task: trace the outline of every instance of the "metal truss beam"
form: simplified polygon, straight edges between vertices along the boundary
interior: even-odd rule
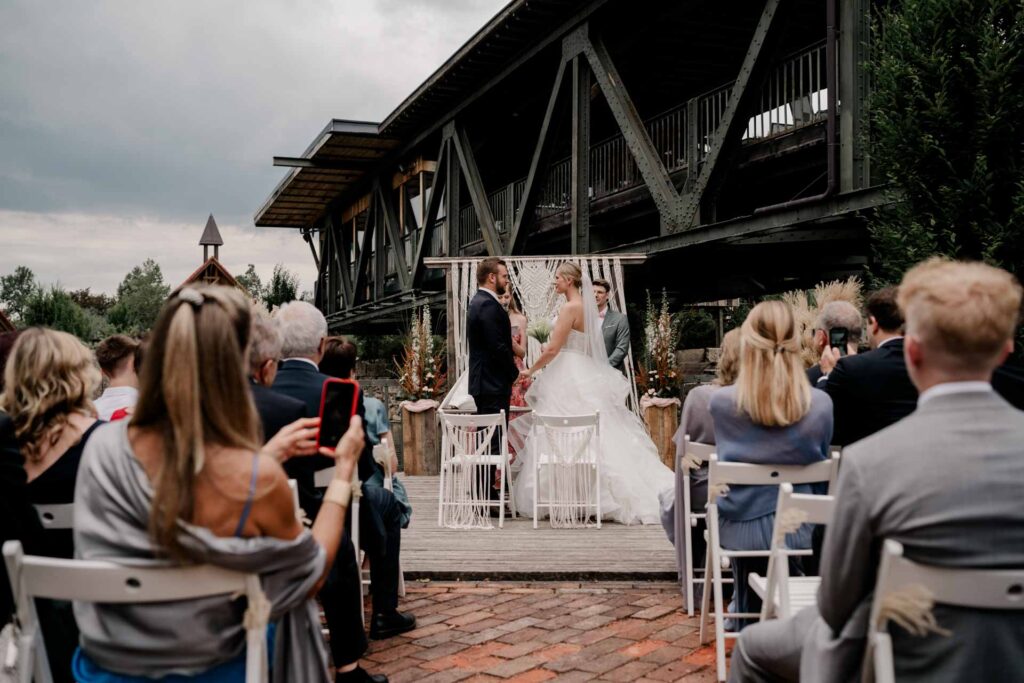
[[[559,64],[534,151],[515,219],[509,233],[508,252],[512,254],[520,253],[526,229],[531,225],[540,189],[538,175],[547,168],[553,144],[552,120],[556,122],[555,128],[560,117],[563,99],[560,95],[566,64],[564,58]]]
[[[311,228],[303,228],[301,231],[302,236],[309,246],[311,251],[315,266],[319,271],[320,267],[320,258],[317,253],[312,237],[313,229]]]
[[[495,256],[503,254],[505,250],[504,243],[497,231],[496,225],[487,200],[487,194],[471,147],[465,129],[453,123],[453,129],[450,137],[460,165],[480,227],[486,248],[489,255]]]
[[[461,177],[453,146],[453,142],[446,127],[446,133],[444,137],[445,151],[447,162],[447,179],[445,191],[445,220],[447,231],[447,241],[446,250],[448,254],[456,255],[460,248],[460,224],[461,202],[460,198],[461,186]]]
[[[331,246],[333,266],[336,270],[338,279],[341,285],[344,304],[343,308],[351,305],[353,301],[353,290],[351,276],[349,272],[350,268],[343,224],[340,226],[335,223],[334,216],[328,216],[326,223]]]
[[[394,193],[390,191],[386,192],[382,186],[378,184],[375,193],[381,209],[381,215],[390,246],[394,253],[399,287],[403,290],[409,289],[411,285],[410,275],[404,251],[404,246],[401,236],[401,228],[392,198]],[[386,250],[383,241],[377,247],[382,251]]]
[[[626,90],[623,82],[602,40],[598,37],[586,34],[589,28],[585,25],[578,30],[578,34],[567,37],[567,41],[574,40],[578,42],[591,67],[595,78],[623,135],[625,141],[660,213],[664,229],[678,224],[680,199],[667,170],[647,132],[642,120]]]
[[[700,208],[711,188],[716,186],[725,170],[721,160],[728,156],[739,147],[742,130],[746,128],[748,120],[746,114],[759,96],[762,84],[769,71],[769,64],[780,34],[780,26],[792,3],[788,0],[767,0],[746,53],[738,75],[732,87],[729,99],[716,131],[710,142],[709,151],[687,195],[683,197],[679,220],[672,231],[689,228],[700,222]],[[691,159],[691,165],[695,164],[696,159]]]
[[[374,207],[375,203],[371,201],[368,211],[367,220],[357,261],[353,292],[352,305],[356,305],[363,300],[367,284],[367,269],[369,262],[370,247],[372,242],[376,219]]]
[[[572,203],[571,254],[590,253],[590,175],[589,171],[590,129],[590,94],[591,74],[584,57],[577,55],[572,58],[573,83],[572,88],[572,138],[571,165]]]
[[[422,218],[423,222],[418,243],[413,262],[412,282],[414,287],[418,286],[422,281],[424,272],[424,258],[432,238],[441,201],[442,196],[445,191],[448,168],[447,151],[447,140],[443,138],[436,158],[437,164],[433,177],[429,200],[426,211]]]

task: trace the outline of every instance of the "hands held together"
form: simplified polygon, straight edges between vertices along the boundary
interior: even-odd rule
[[[302,418],[282,428],[262,449],[262,453],[282,462],[292,457],[320,454],[336,459],[335,478],[350,481],[357,462],[364,446],[364,432],[360,416],[353,416],[348,429],[335,449],[322,447],[317,450],[317,437],[321,418]]]

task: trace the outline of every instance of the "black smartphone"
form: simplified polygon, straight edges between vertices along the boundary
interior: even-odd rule
[[[358,383],[353,380],[341,379],[328,379],[323,386],[319,416],[321,420],[318,437],[318,447],[335,448],[349,427],[352,416],[356,414],[357,404],[356,400],[359,389]]]
[[[848,352],[847,346],[849,337],[848,329],[843,327],[829,329],[829,345],[834,348],[838,348],[840,356],[845,356]]]

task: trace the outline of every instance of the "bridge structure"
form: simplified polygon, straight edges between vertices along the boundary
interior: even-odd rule
[[[318,272],[314,298],[335,331],[362,332],[394,330],[406,320],[409,307],[445,301],[445,273],[436,258],[499,255],[629,253],[648,257],[629,273],[631,294],[665,288],[680,301],[695,302],[774,292],[862,272],[871,257],[865,222],[887,197],[873,180],[868,137],[869,80],[865,71],[872,0],[512,0],[380,123],[332,119],[300,156],[273,159],[289,171],[255,215],[256,226],[296,229],[309,244]]]

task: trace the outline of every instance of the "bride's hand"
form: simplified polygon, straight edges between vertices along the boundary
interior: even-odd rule
[[[528,380],[532,378],[532,371],[528,369],[522,369],[519,374],[518,381]]]

